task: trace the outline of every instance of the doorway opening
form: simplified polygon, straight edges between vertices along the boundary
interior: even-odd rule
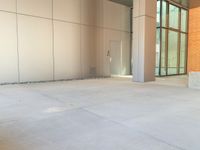
[[[121,41],[110,41],[110,68],[111,76],[114,75],[114,76],[117,75],[117,76],[121,75],[122,61],[122,57],[121,59],[122,54],[121,45]]]

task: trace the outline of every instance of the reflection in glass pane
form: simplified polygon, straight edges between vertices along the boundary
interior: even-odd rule
[[[168,75],[172,75],[177,74],[178,57],[178,32],[170,31],[169,31],[168,48]]]
[[[166,29],[162,29],[162,40],[161,55],[161,75],[163,76],[164,75],[165,77],[166,73],[166,51],[165,53],[166,47]]]
[[[175,6],[170,4],[169,7],[169,27],[173,28],[178,29],[179,25],[179,8]]]
[[[160,27],[160,1],[157,1],[157,27]]]
[[[160,57],[160,29],[157,29],[156,36],[156,75],[159,75],[159,71]]]
[[[187,46],[186,41],[187,37],[186,34],[181,34],[181,39],[180,54],[180,73],[182,74],[186,73],[186,44]]]
[[[187,11],[183,9],[181,11],[181,31],[186,32],[187,30]]]
[[[166,27],[166,23],[167,13],[167,5],[166,1],[162,1],[162,26],[165,27]]]

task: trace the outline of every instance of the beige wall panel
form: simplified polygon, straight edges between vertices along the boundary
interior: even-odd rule
[[[64,20],[67,21],[71,22],[80,23],[81,13],[81,0],[54,0],[54,19]]]
[[[104,25],[104,4],[103,6],[104,2],[103,4],[104,0],[95,0],[96,2],[95,6],[96,14],[95,21],[95,25],[99,27],[103,27]]]
[[[94,28],[87,26],[83,26],[85,25],[81,26],[81,56],[82,72],[82,77],[87,77],[94,76],[94,70],[96,66],[96,62],[95,43],[95,32]]]
[[[0,12],[0,20],[2,20],[0,26],[0,54],[1,52],[0,59],[0,83],[17,82],[18,82],[18,65],[17,46],[17,41],[16,22],[16,15],[14,14],[4,12]]]
[[[81,76],[81,71],[80,52],[80,25],[55,21],[54,24],[54,32],[55,30],[54,37],[54,42],[55,66],[55,78],[56,80],[63,79],[69,79],[80,78]]]
[[[12,12],[16,12],[16,0],[0,0],[0,10],[11,11]]]
[[[96,58],[96,70],[97,76],[103,76],[103,67],[104,51],[104,29],[102,28],[96,28],[95,33],[95,42]]]
[[[104,1],[104,26],[107,28],[116,29],[120,30],[122,25],[121,20],[122,16],[121,9],[122,6],[120,4],[116,4],[116,3],[105,0]]]
[[[20,71],[21,80],[22,82],[29,81],[40,81],[53,80],[53,66],[52,37],[52,21],[50,20],[20,15],[19,16],[19,41]]]
[[[44,17],[48,18],[52,18],[52,0],[18,0],[17,3],[17,7],[18,13],[26,14],[36,16]]]
[[[81,23],[84,24],[89,25],[93,25],[95,24],[96,8],[95,9],[96,4],[96,0],[81,0]]]

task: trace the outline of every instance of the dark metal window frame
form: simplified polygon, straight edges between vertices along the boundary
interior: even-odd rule
[[[175,3],[173,1],[169,0],[158,0],[156,1],[160,1],[160,16],[159,21],[160,19],[160,24],[157,28],[157,31],[159,28],[160,32],[160,40],[159,38],[160,45],[160,49],[159,64],[159,68],[158,76],[167,76],[179,75],[183,75],[187,74],[187,65],[188,47],[188,21],[189,17],[188,8],[185,7]],[[178,33],[178,52],[177,67],[177,74],[168,74],[168,46],[169,42],[168,34],[169,36],[169,31],[173,31]],[[169,7],[170,5],[177,6],[175,7],[179,8],[179,22],[178,29],[173,28],[169,27]],[[180,61],[181,43],[181,34],[185,34],[186,36],[186,42],[185,40],[186,45],[185,63],[185,69],[184,73],[180,73]],[[165,64],[166,74],[164,75],[162,75],[161,70],[162,72],[162,60],[161,62],[162,56],[162,33],[164,28],[165,30]],[[187,11],[187,31],[185,32],[184,33],[181,29],[181,11],[182,9]],[[163,1],[165,1],[167,5],[166,16],[166,27],[164,27],[162,23],[163,9]]]

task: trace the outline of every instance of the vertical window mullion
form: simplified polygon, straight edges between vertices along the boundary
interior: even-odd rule
[[[162,59],[161,61],[162,57],[161,59],[162,53],[161,55],[162,51],[162,16],[163,12],[162,11],[163,8],[162,5],[163,7],[162,2],[164,0],[160,0],[160,54],[159,58],[160,56],[159,61],[159,76],[161,76],[161,63]]]
[[[177,66],[177,73],[180,74],[180,56],[181,52],[180,54],[181,42],[181,38],[180,40],[181,36],[181,31],[180,33],[181,29],[181,8],[179,8],[179,20],[178,18],[179,23],[179,27],[178,40],[178,53]]]
[[[187,31],[186,45],[186,57],[185,62],[186,60],[185,65],[185,73],[187,73],[188,61],[188,39],[189,25],[189,13],[187,9],[187,29],[186,33]]]
[[[168,74],[168,41],[169,27],[169,2],[167,2],[167,12],[166,25],[167,29],[166,30],[166,38],[165,45],[166,43],[165,50],[165,56],[166,54],[165,60],[166,74],[167,76]]]

